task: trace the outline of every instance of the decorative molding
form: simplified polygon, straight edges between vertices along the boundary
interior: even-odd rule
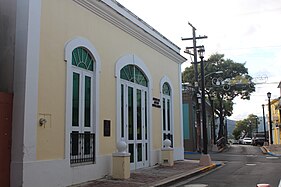
[[[186,58],[180,55],[180,48],[178,47],[154,29],[132,13],[121,5],[115,1],[111,0],[72,0],[75,2],[107,21],[124,31],[145,44],[177,63],[180,64],[186,61]]]

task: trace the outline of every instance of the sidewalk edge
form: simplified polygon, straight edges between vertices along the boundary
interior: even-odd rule
[[[270,151],[267,147],[263,146],[262,146],[265,150],[267,154],[271,155],[272,156],[281,157],[281,155],[280,154],[276,154]]]
[[[217,167],[224,165],[221,163],[214,164],[216,163],[213,164],[208,166],[195,169],[189,172],[183,173],[170,177],[164,179],[160,181],[150,184],[147,185],[151,187],[157,186],[158,187],[170,185],[174,183],[179,182],[179,181],[187,179],[199,174],[202,173],[206,172]]]

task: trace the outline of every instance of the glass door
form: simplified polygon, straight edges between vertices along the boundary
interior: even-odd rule
[[[149,148],[148,141],[148,119],[147,100],[148,102],[147,96],[148,96],[147,92],[147,88],[139,85],[129,84],[131,83],[126,83],[126,86],[122,84],[122,97],[121,101],[126,102],[123,104],[127,107],[122,107],[121,110],[126,110],[120,114],[124,114],[124,120],[120,120],[126,122],[125,125],[120,127],[126,132],[124,134],[127,141],[128,147],[128,152],[131,153],[130,160],[130,165],[132,170],[144,167],[148,167],[148,152]]]

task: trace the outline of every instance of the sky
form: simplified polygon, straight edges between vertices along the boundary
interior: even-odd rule
[[[261,104],[268,104],[267,91],[272,93],[271,99],[280,97],[280,91],[277,87],[281,79],[281,26],[280,22],[281,16],[281,1],[277,0],[179,0],[170,1],[166,0],[116,0],[151,26],[171,41],[181,48],[181,54],[188,59],[182,66],[182,71],[186,67],[191,65],[191,57],[187,54],[183,52],[185,48],[192,46],[192,41],[182,41],[182,38],[188,38],[192,37],[192,30],[188,23],[190,22],[196,29],[196,35],[199,36],[207,35],[208,39],[202,39],[197,41],[197,45],[204,45],[206,50],[205,55],[205,60],[211,55],[217,53],[225,55],[225,59],[230,59],[239,63],[244,63],[249,73],[254,79],[256,83],[256,92],[251,94],[251,100],[242,100],[237,97],[234,101],[234,107],[233,114],[230,119],[237,120],[241,120],[245,118],[251,113],[262,117],[262,109]]]

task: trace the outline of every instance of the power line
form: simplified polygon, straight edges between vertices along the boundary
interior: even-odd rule
[[[252,49],[256,49],[271,48],[281,48],[281,45],[278,45],[274,46],[257,46],[251,47],[237,48],[222,48],[219,50],[239,50]]]
[[[258,11],[260,10],[255,11],[247,12],[239,14],[238,15],[238,16],[249,15],[258,14],[262,14],[271,12],[275,12],[281,10],[281,7],[277,8],[264,10]]]

